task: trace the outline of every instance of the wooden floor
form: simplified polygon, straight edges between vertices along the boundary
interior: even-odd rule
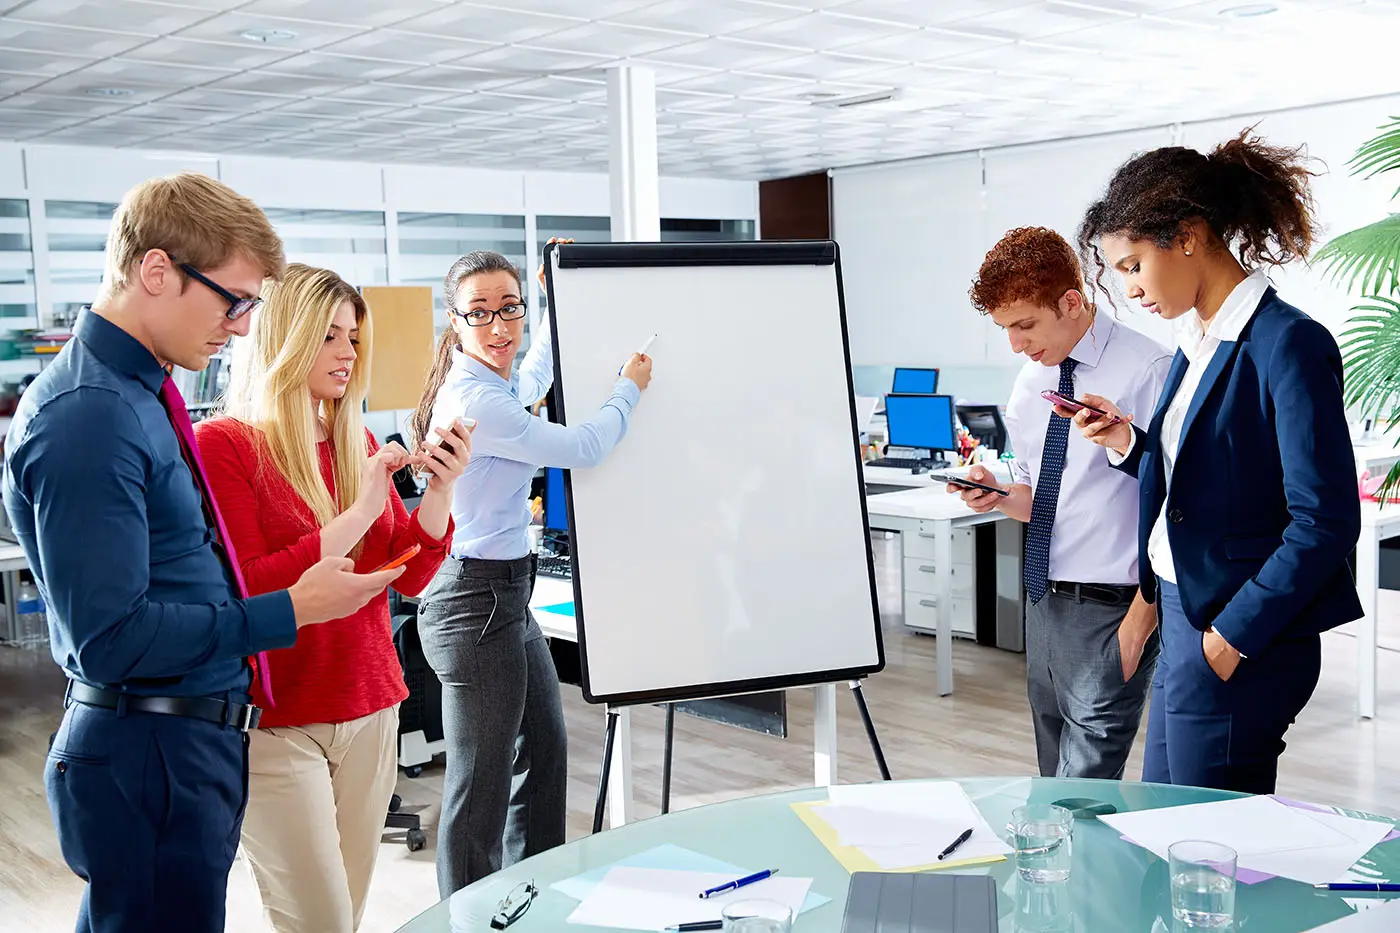
[[[889,666],[865,688],[895,778],[1033,773],[1035,760],[1025,697],[1023,656],[959,641],[953,645],[956,692],[942,699],[934,691],[935,640],[903,631],[889,543],[876,541]],[[41,778],[47,739],[60,717],[63,679],[45,653],[0,650],[0,930],[71,931],[82,884],[63,865],[48,814]],[[1316,695],[1290,734],[1280,777],[1280,793],[1400,816],[1400,652],[1390,647],[1381,652],[1379,719],[1360,723],[1354,716],[1355,640],[1344,628],[1324,637],[1324,669]],[[678,715],[672,804],[677,809],[811,782],[811,690],[789,693],[790,737],[786,742]],[[408,808],[422,812],[429,848],[414,854],[386,835],[362,928],[365,933],[389,933],[437,900],[433,861],[441,763],[398,785]],[[598,772],[603,713],[584,702],[577,688],[563,688],[570,740],[569,838],[588,832]],[[635,795],[643,817],[658,812],[663,713],[644,707],[634,712]],[[868,781],[878,777],[854,703],[842,690],[839,700],[839,768],[842,781]],[[230,876],[228,930],[234,933],[265,933],[256,891],[241,861]],[[1382,645],[1400,646],[1400,593],[1381,593]],[[1140,774],[1141,740],[1127,773]]]

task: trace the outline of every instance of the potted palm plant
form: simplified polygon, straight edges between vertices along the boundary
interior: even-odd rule
[[[1391,213],[1384,219],[1336,237],[1318,252],[1316,259],[1332,278],[1360,296],[1341,342],[1346,370],[1345,394],[1347,405],[1385,429],[1400,425],[1400,213]],[[1400,170],[1400,117],[1391,117],[1377,135],[1363,144],[1349,162],[1352,173],[1369,177]],[[1400,486],[1400,462],[1388,472],[1377,497],[1384,503]]]

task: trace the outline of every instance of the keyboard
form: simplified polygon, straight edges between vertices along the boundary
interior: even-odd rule
[[[935,468],[940,468],[948,466],[947,460],[933,460],[918,458],[896,458],[887,457],[865,462],[865,467],[877,467],[912,470],[916,467]]]
[[[557,578],[572,579],[572,556],[543,553],[539,553],[537,557],[537,567],[538,573]]]

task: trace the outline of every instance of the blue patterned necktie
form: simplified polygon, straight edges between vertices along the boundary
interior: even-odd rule
[[[1051,412],[1047,428],[1041,466],[1034,493],[1031,516],[1025,542],[1025,552],[1023,564],[1023,580],[1027,594],[1033,604],[1039,602],[1046,594],[1048,587],[1048,564],[1051,538],[1065,462],[1070,421]],[[1060,364],[1058,393],[1069,398],[1074,398],[1073,371],[1078,362],[1068,357]]]

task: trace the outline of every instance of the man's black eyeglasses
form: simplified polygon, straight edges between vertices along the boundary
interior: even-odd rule
[[[170,259],[182,272],[201,283],[229,302],[229,307],[225,314],[229,320],[236,320],[258,308],[262,302],[261,297],[247,298],[236,295],[198,271],[193,265],[179,261],[167,253]]]
[[[496,914],[491,918],[490,925],[493,930],[504,930],[526,913],[539,892],[533,880],[516,885],[499,904]]]
[[[457,315],[463,318],[469,326],[482,327],[490,325],[498,314],[502,320],[511,321],[518,320],[526,316],[527,310],[527,305],[523,302],[506,304],[494,311],[483,309],[471,309],[464,311],[454,311]]]

